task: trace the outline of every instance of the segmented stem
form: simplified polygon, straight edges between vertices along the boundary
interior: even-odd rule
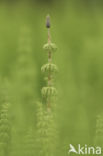
[[[52,82],[51,83],[52,79],[51,76],[51,71],[49,69],[48,76],[48,87],[51,86]],[[50,111],[51,105],[51,101],[50,97],[47,97],[47,105],[48,111]],[[50,50],[48,52],[48,63],[51,63],[52,61],[52,54]],[[51,42],[50,28],[48,28],[48,44],[52,43]]]
[[[42,88],[42,94],[45,99],[47,108],[47,111],[50,111],[51,109],[51,105],[53,102],[53,100],[52,100],[54,96],[55,96],[57,91],[56,90],[53,86],[53,76],[56,71],[57,71],[57,67],[56,65],[52,63],[52,55],[54,51],[55,53],[56,49],[57,49],[55,44],[51,42],[50,26],[50,18],[48,15],[46,21],[46,25],[48,32],[48,42],[45,44],[43,48],[44,48],[47,53],[48,57],[48,63],[42,66],[41,70],[46,73],[46,76],[47,86]]]

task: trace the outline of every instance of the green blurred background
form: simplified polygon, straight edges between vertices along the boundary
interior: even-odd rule
[[[40,69],[43,64],[47,62],[47,57],[42,48],[47,41],[47,31],[45,27],[45,16],[49,13],[51,17],[51,31],[52,41],[56,43],[58,48],[57,53],[53,56],[54,63],[59,67],[59,71],[56,77],[56,87],[58,90],[58,96],[56,113],[57,119],[57,124],[59,135],[59,155],[63,156],[68,154],[68,148],[70,143],[74,145],[81,144],[82,145],[86,144],[93,145],[96,131],[96,117],[103,112],[103,41],[103,0],[39,0],[1,0],[0,3],[0,74],[4,81],[8,79],[10,83],[8,89],[6,89],[10,98],[10,115],[12,126],[19,130],[20,134],[16,138],[16,143],[19,142],[23,132],[19,129],[36,126],[36,109],[35,102],[41,99],[41,87],[44,85],[43,76]],[[23,35],[28,38],[26,42],[29,43],[30,38],[30,46],[29,44],[30,51],[29,56],[21,53],[18,49],[23,44],[21,40]],[[20,62],[17,60],[23,57],[26,61],[25,72],[24,76],[22,73]],[[26,28],[26,36],[24,32]],[[27,81],[24,77],[27,76]]]

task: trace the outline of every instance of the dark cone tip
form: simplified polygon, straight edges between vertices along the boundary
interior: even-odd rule
[[[49,14],[46,18],[46,27],[49,28],[50,28],[50,18]]]

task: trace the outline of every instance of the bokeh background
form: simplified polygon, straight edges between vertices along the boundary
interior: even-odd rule
[[[68,149],[70,143],[74,145],[81,144],[94,145],[96,134],[96,126],[97,116],[101,114],[101,118],[100,122],[102,122],[103,102],[103,0],[97,0],[47,0],[1,0],[0,3],[0,69],[1,83],[0,87],[1,101],[2,106],[2,93],[5,101],[5,94],[10,103],[9,110],[10,121],[12,129],[16,129],[10,135],[11,141],[8,152],[9,151],[14,148],[13,155],[17,154],[22,148],[20,139],[24,134],[25,131],[31,127],[31,130],[36,127],[36,106],[35,102],[41,99],[41,88],[44,84],[43,76],[40,69],[43,64],[47,62],[47,57],[42,48],[47,41],[47,31],[45,27],[45,16],[49,13],[51,17],[51,31],[52,41],[55,42],[58,48],[57,52],[53,57],[54,63],[59,67],[59,71],[56,77],[56,87],[58,91],[58,96],[56,112],[57,120],[57,124],[59,135],[59,155],[63,156],[68,155]],[[5,154],[11,156],[10,151]],[[25,53],[22,50],[27,49]],[[102,126],[98,128],[102,130]],[[18,134],[14,133],[18,130]]]

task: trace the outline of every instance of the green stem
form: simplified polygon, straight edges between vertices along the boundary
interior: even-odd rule
[[[52,78],[51,71],[49,71],[48,74],[48,87],[50,87],[52,83]],[[47,108],[50,112],[51,106],[51,98],[49,97],[47,97]],[[52,54],[50,50],[48,53],[48,63],[51,63],[52,61]],[[50,32],[50,28],[48,28],[48,44],[51,43],[51,37]]]

